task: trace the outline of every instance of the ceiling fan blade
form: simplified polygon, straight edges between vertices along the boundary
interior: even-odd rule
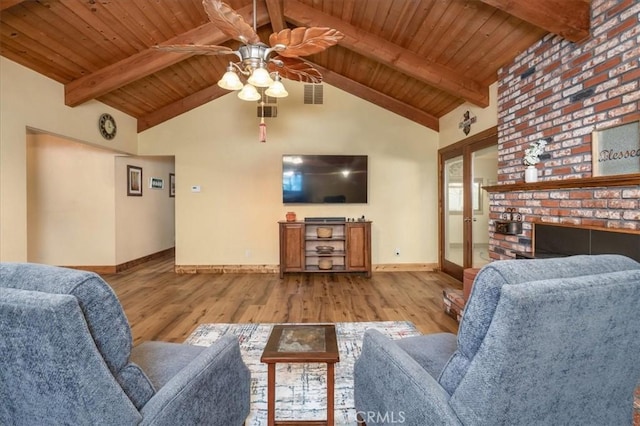
[[[203,6],[211,22],[215,24],[221,32],[233,39],[238,40],[246,44],[260,43],[260,39],[252,27],[244,21],[244,19],[227,4],[218,0],[203,0]]]
[[[271,34],[269,39],[269,43],[273,48],[277,45],[283,45],[285,49],[276,49],[281,56],[292,57],[305,56],[318,53],[338,43],[344,36],[344,34],[334,29],[323,27],[299,27],[294,29],[285,29],[279,32]]]
[[[321,73],[309,63],[299,58],[293,58],[277,56],[272,60],[281,62],[283,66],[278,66],[277,63],[269,62],[267,66],[270,72],[278,72],[282,77],[290,80],[316,84],[321,83],[323,78]]]
[[[161,50],[182,53],[189,53],[205,55],[216,55],[233,54],[236,52],[230,48],[225,46],[206,45],[179,44],[181,45],[158,45],[153,47],[159,50]]]

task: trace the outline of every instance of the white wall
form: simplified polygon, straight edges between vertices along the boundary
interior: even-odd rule
[[[95,100],[73,108],[64,105],[64,86],[0,56],[0,261],[27,261],[27,176],[26,145],[28,128],[36,129],[70,139],[126,153],[136,153],[137,146],[136,120]],[[100,114],[108,111],[117,120],[118,131],[114,140],[106,141],[100,136],[97,125]]]
[[[437,217],[437,133],[328,85],[324,84],[324,105],[302,105],[303,84],[285,81],[290,96],[279,101],[277,118],[267,120],[267,143],[259,143],[256,103],[242,101],[230,94],[141,133],[139,137],[139,153],[146,155],[175,155],[177,191],[176,198],[176,265],[278,265],[278,220],[284,220],[286,211],[295,211],[299,219],[309,216],[328,216],[365,217],[372,220],[372,260],[374,264],[409,263],[437,263],[438,222]],[[283,205],[282,200],[281,158],[283,154],[364,154],[369,156],[369,203],[364,205]],[[201,186],[201,193],[190,192],[193,185]],[[394,256],[394,248],[401,248],[401,257]]]

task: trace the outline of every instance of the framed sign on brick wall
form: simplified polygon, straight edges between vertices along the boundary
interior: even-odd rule
[[[620,175],[636,173],[640,173],[640,119],[632,122],[623,124],[605,129],[594,131],[592,135],[592,166],[593,176],[599,176]]]

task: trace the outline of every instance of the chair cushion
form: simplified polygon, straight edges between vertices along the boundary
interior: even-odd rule
[[[93,339],[105,362],[135,404],[139,409],[155,392],[149,380],[139,368],[128,364],[132,346],[132,336],[127,319],[119,301],[110,286],[97,274],[90,272],[30,263],[0,263],[0,286],[46,293],[73,295],[77,299]]]
[[[439,377],[439,381],[449,394],[453,394],[481,345],[492,322],[495,310],[500,298],[502,287],[506,285],[515,285],[533,281],[579,277],[602,273],[640,269],[640,264],[624,256],[616,255],[579,255],[562,258],[497,261],[484,266],[477,275],[465,311],[458,334],[458,347]]]
[[[175,343],[152,341],[148,341],[140,344],[133,348],[131,358],[132,361],[141,366],[148,376],[156,389],[160,389],[173,377],[201,353],[206,347]]]
[[[456,335],[449,333],[437,333],[433,334],[409,337],[396,340],[394,342],[411,356],[415,360],[436,380],[439,376],[447,362],[456,349]]]

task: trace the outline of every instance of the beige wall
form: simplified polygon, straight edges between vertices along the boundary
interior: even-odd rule
[[[114,266],[174,247],[175,225],[174,198],[169,197],[168,180],[174,169],[174,157],[148,157],[126,156],[107,150],[42,133],[30,132],[27,136],[27,209],[28,261],[32,262],[68,266]],[[141,197],[127,195],[127,164],[143,168],[143,193]],[[149,177],[163,178],[165,182],[165,189],[149,189]]]
[[[120,264],[174,247],[175,229],[175,198],[169,197],[169,174],[174,172],[174,157],[115,157],[115,216],[116,222],[115,243],[115,264]],[[143,168],[143,196],[127,196],[127,164]],[[152,177],[164,179],[164,189],[149,189],[149,180]]]
[[[175,155],[177,191],[176,198],[176,264],[181,265],[278,265],[278,220],[283,220],[287,211],[295,211],[300,219],[309,216],[328,216],[365,217],[373,221],[372,260],[374,264],[411,263],[437,263],[437,163],[438,134],[433,131],[328,85],[324,85],[324,105],[302,105],[302,84],[286,81],[290,96],[279,101],[277,118],[267,120],[267,143],[259,143],[256,103],[240,101],[233,93],[141,133],[139,137],[139,153],[146,155]],[[369,203],[364,205],[284,205],[281,200],[281,158],[283,154],[366,154],[369,159]],[[191,192],[191,186],[201,186],[201,193]],[[394,248],[400,248],[401,256],[394,256]]]
[[[278,118],[268,120],[268,142],[259,144],[256,104],[241,101],[231,94],[137,135],[135,119],[94,101],[72,108],[64,106],[64,86],[0,57],[0,260],[27,260],[27,204],[26,141],[27,128],[37,129],[69,139],[125,153],[175,156],[178,195],[175,199],[175,233],[178,264],[250,265],[278,263],[277,222],[291,209],[299,216],[365,216],[373,221],[373,264],[432,263],[437,262],[437,147],[462,139],[457,124],[464,111],[469,108],[479,117],[472,129],[474,133],[495,124],[496,120],[482,119],[487,112],[464,106],[441,119],[441,135],[325,84],[325,105],[302,105],[302,84],[287,82],[290,97],[280,101]],[[281,156],[286,153],[363,154],[369,155],[369,203],[365,205],[319,206],[306,205],[288,206],[281,203]],[[97,129],[97,119],[102,112],[110,112],[118,121],[118,134],[113,141],[102,140]],[[146,249],[117,245],[117,263]],[[190,192],[191,185],[201,185],[201,193]],[[169,237],[163,235],[159,239],[164,246]],[[401,257],[394,256],[395,247],[400,249]],[[142,221],[149,216],[137,215]],[[116,232],[128,233],[119,227]]]
[[[490,86],[489,91],[490,103],[488,107],[482,108],[469,103],[465,103],[439,119],[439,147],[441,148],[470,137],[487,129],[497,125],[497,82]],[[465,135],[462,128],[459,128],[459,124],[463,119],[464,113],[467,111],[476,116],[476,123],[472,124],[469,134]]]
[[[69,139],[128,153],[135,153],[137,148],[136,120],[95,100],[74,108],[64,106],[64,86],[0,56],[0,261],[25,261],[27,257],[27,182],[26,140],[28,128],[37,129]],[[118,133],[113,141],[105,141],[99,134],[97,125],[99,114],[107,112],[114,116],[118,125]]]
[[[27,137],[27,161],[28,261],[38,263],[69,266],[78,265],[114,265],[115,253],[114,152],[78,143],[48,134],[30,133]]]
[[[0,57],[0,261],[29,261],[60,265],[89,266],[116,265],[172,247],[175,233],[174,199],[168,197],[168,186],[163,191],[145,188],[143,197],[126,197],[126,164],[132,163],[143,167],[145,179],[151,176],[162,177],[168,185],[168,174],[173,171],[173,158],[149,158],[122,156],[137,151],[136,120],[97,102],[89,102],[75,108],[65,107],[62,85]],[[118,133],[112,141],[103,140],[98,131],[98,117],[108,111],[117,121]]]

